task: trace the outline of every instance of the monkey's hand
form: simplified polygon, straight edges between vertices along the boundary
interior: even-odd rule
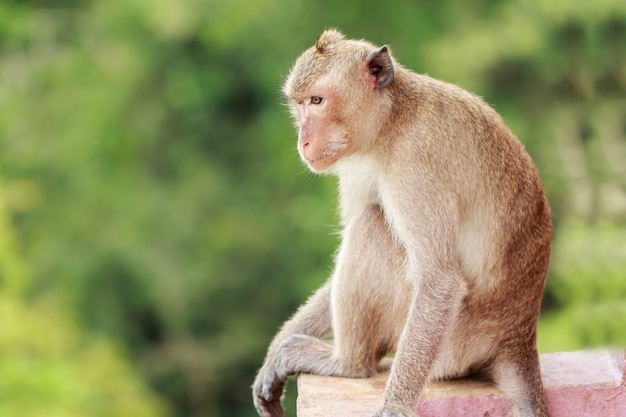
[[[418,417],[416,413],[414,412],[409,412],[399,411],[399,410],[387,407],[384,407],[384,408],[378,411],[373,417]]]
[[[284,417],[285,415],[281,403],[281,398],[285,382],[285,377],[279,376],[274,367],[266,362],[258,373],[252,388],[253,394],[253,402],[260,416],[265,417]]]

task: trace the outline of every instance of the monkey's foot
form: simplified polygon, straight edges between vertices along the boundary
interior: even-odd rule
[[[261,417],[285,417],[283,408],[281,404],[281,398],[283,391],[285,381],[274,374],[275,373],[269,372],[262,368],[259,372],[252,388],[254,405]]]

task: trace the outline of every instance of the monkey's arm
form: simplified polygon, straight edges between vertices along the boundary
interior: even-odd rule
[[[385,390],[384,407],[375,417],[403,417],[414,416],[418,398],[426,383],[447,329],[454,323],[465,292],[465,285],[455,273],[445,274],[441,272],[430,277],[422,276],[421,281],[415,291],[405,326],[392,367],[391,373]]]
[[[444,187],[436,187],[436,181],[429,181],[426,173],[420,176],[429,187],[423,187],[419,182],[413,187],[415,199],[402,198],[389,194],[390,218],[407,253],[406,279],[413,284],[410,305],[385,392],[384,407],[375,417],[414,417],[418,398],[426,383],[437,357],[445,335],[456,321],[463,299],[467,292],[467,285],[459,264],[456,240],[457,210],[454,199]]]
[[[281,345],[293,335],[303,335],[315,337],[323,337],[331,331],[331,314],[330,301],[331,281],[330,279],[310,297],[305,304],[301,306],[291,319],[286,322],[279,333],[275,336],[270,346],[264,363],[257,376],[253,385],[253,396],[254,404],[260,415],[264,417],[281,417],[285,415],[280,403],[280,399],[287,376],[294,371],[285,368],[285,362],[281,350]]]

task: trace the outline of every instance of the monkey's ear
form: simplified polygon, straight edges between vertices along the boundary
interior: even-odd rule
[[[394,77],[394,70],[392,61],[389,52],[387,45],[373,51],[367,56],[364,62],[365,68],[368,74],[367,75],[374,83],[375,87],[382,88],[390,84]]]

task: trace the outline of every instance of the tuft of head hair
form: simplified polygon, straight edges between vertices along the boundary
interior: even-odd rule
[[[326,51],[329,46],[345,39],[345,36],[339,31],[333,28],[330,28],[323,31],[319,36],[317,40],[315,45],[317,53],[322,54]]]

